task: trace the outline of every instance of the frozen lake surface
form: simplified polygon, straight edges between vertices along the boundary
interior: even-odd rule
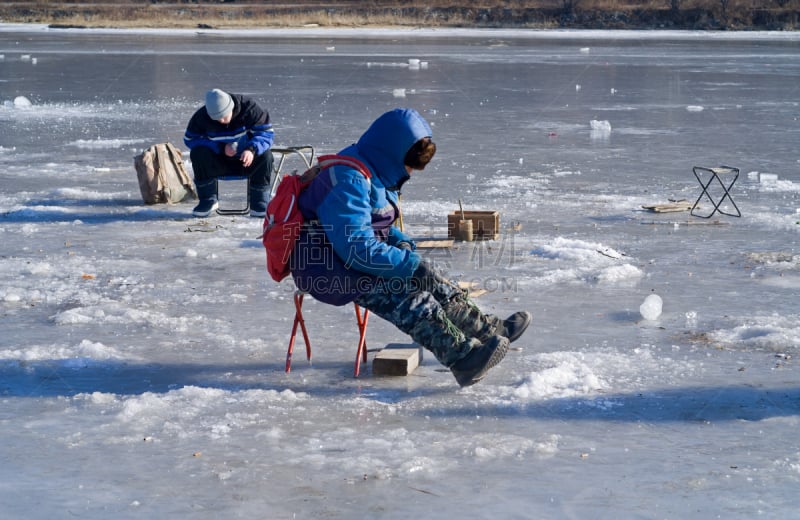
[[[341,30],[207,32],[50,30],[39,26],[0,25],[0,437],[0,517],[7,518],[704,518],[795,518],[800,484],[800,298],[800,156],[800,34],[753,33]],[[213,86],[253,96],[271,113],[278,145],[313,145],[319,153],[334,152],[354,141],[374,118],[397,105],[417,108],[432,123],[439,151],[431,167],[408,182],[402,196],[406,229],[419,238],[445,236],[447,213],[459,207],[500,212],[502,239],[427,252],[454,276],[489,290],[477,299],[484,310],[504,315],[525,308],[534,314],[534,326],[481,384],[462,390],[429,354],[409,377],[351,376],[357,333],[352,308],[306,303],[315,362],[308,366],[298,345],[291,374],[283,371],[292,315],[292,285],[272,283],[265,271],[259,220],[241,217],[190,218],[192,204],[143,206],[132,158],[150,144],[168,141],[180,146],[186,122]],[[742,172],[730,193],[742,217],[648,212],[642,206],[694,200],[702,193],[692,167],[730,165]],[[366,336],[370,350],[409,339],[375,317]],[[661,313],[645,320],[639,307],[653,293],[663,301]]]

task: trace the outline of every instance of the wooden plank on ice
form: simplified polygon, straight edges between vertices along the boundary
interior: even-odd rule
[[[642,208],[650,211],[658,213],[677,212],[688,211],[692,208],[692,204],[684,200],[679,201],[672,201],[668,203],[652,205],[643,205]]]
[[[726,226],[730,224],[727,222],[723,222],[718,220],[712,221],[706,221],[689,220],[685,221],[642,221],[641,224],[650,225],[672,225],[676,227],[683,226]]]
[[[459,288],[467,291],[470,297],[476,298],[488,292],[486,289],[480,288],[478,283],[472,282],[459,281],[458,284]]]
[[[446,248],[451,248],[454,243],[454,239],[444,238],[439,239],[415,240],[417,249],[423,249]]]

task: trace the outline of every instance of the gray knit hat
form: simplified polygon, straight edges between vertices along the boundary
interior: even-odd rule
[[[229,94],[219,89],[214,89],[207,92],[205,98],[205,104],[206,110],[210,118],[217,121],[233,111],[234,104],[232,99]]]

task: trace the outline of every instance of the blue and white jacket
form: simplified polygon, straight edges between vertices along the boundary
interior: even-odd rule
[[[400,214],[398,194],[401,187],[409,178],[404,163],[405,154],[419,140],[432,135],[431,127],[419,113],[412,109],[395,109],[380,116],[356,142],[338,153],[356,158],[369,168],[372,179],[368,179],[358,171],[346,166],[334,166],[321,172],[301,194],[298,203],[307,223],[293,251],[290,262],[293,278],[299,289],[326,303],[342,306],[369,291],[377,281],[393,279],[409,280],[421,261],[419,254],[411,250],[395,247],[401,242],[408,242],[414,249],[414,241],[393,225]]]

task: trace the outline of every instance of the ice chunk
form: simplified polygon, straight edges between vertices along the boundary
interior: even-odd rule
[[[408,59],[408,64],[410,69],[419,69],[420,67],[420,60],[411,58],[412,59]]]
[[[393,97],[398,98],[405,98],[406,96],[406,89],[402,88],[398,88],[393,90]]]
[[[759,177],[759,182],[763,184],[766,183],[773,183],[778,181],[778,174],[761,173]]]
[[[695,311],[690,311],[685,313],[686,321],[686,326],[688,329],[692,329],[696,328],[697,324],[697,312]]]
[[[611,127],[610,122],[603,120],[602,121],[596,120],[590,120],[590,138],[593,140],[606,140],[610,139]]]
[[[641,314],[644,319],[651,320],[655,320],[661,315],[663,303],[661,297],[655,294],[651,294],[646,298],[639,308]]]
[[[13,105],[14,103],[14,106],[19,108],[26,107],[31,107],[32,105],[31,101],[27,98],[24,96],[17,96],[14,100]]]
[[[704,106],[690,105],[686,107],[686,110],[690,112],[700,112],[704,110]]]

